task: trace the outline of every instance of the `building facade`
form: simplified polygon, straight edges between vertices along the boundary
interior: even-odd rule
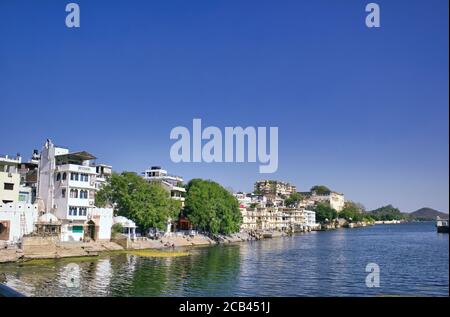
[[[18,168],[21,161],[21,156],[14,157],[4,156],[0,156],[0,203],[6,204],[11,203],[17,203],[19,199],[20,176]]]
[[[241,227],[244,230],[277,230],[281,231],[302,230],[308,228],[315,228],[316,225],[315,220],[315,212],[296,208],[272,207],[266,208],[240,208],[243,220]]]
[[[68,149],[56,146],[48,139],[41,152],[39,167],[38,188],[38,200],[42,201],[45,211],[54,215],[61,221],[61,241],[81,241],[87,239],[98,239],[99,236],[106,237],[105,232],[109,232],[110,237],[110,226],[107,222],[103,222],[107,229],[101,228],[101,218],[102,210],[97,210],[95,206],[95,196],[97,181],[97,169],[91,162],[97,158],[85,151],[70,153]],[[103,211],[105,217],[109,217],[108,212]],[[112,220],[112,210],[110,216]]]
[[[343,194],[332,191],[331,191],[324,193],[317,193],[313,191],[311,194],[310,199],[315,202],[325,202],[329,203],[331,207],[335,209],[338,212],[342,211],[344,207],[345,203],[345,198]]]
[[[0,242],[11,242],[15,243],[19,242],[24,235],[32,233],[34,229],[34,224],[36,221],[38,216],[37,205],[17,202],[4,204],[0,202]]]
[[[183,182],[183,178],[179,176],[169,175],[167,171],[158,166],[153,166],[142,173],[143,178],[149,182],[153,182],[160,183],[170,194],[171,198],[177,200],[181,202],[181,206],[184,206],[185,196],[186,192],[185,188],[181,186]]]

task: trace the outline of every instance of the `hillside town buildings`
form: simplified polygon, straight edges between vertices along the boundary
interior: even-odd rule
[[[290,184],[290,183],[274,180],[262,180],[256,182],[254,188],[254,192],[271,198],[272,196],[283,197],[288,196],[296,191],[296,186]]]
[[[0,242],[17,243],[26,235],[49,235],[58,236],[61,242],[73,242],[99,240],[109,240],[111,236],[111,227],[116,223],[120,223],[128,239],[135,239],[138,234],[136,224],[130,220],[122,217],[114,217],[113,208],[98,208],[95,204],[96,192],[102,188],[112,174],[112,165],[97,163],[95,155],[85,151],[71,152],[68,148],[56,146],[51,140],[47,140],[40,151],[34,150],[30,160],[22,161],[21,155],[0,157]],[[278,230],[283,231],[312,230],[318,227],[314,206],[320,202],[326,202],[337,211],[341,211],[345,202],[344,195],[333,191],[302,193],[302,199],[293,205],[286,206],[285,200],[296,191],[296,186],[286,182],[275,180],[256,181],[253,193],[238,192],[233,194],[239,203],[239,207],[242,215],[242,230]],[[164,169],[158,166],[152,166],[141,174],[146,181],[161,184],[170,194],[173,199],[180,201],[183,208],[186,192],[182,177],[171,175]],[[178,219],[169,219],[166,231],[183,230],[192,230],[193,226],[187,217],[181,213]]]

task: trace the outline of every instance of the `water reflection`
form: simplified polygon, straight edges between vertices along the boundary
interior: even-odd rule
[[[193,248],[190,256],[162,258],[148,258],[125,254],[113,254],[81,261],[66,259],[51,261],[39,265],[19,264],[0,265],[0,282],[31,296],[317,296],[338,296],[391,294],[406,295],[433,295],[448,296],[448,235],[437,235],[433,224],[408,224],[326,232],[316,232],[284,238],[220,246]],[[381,271],[381,289],[370,289],[365,286],[365,266],[372,261],[380,265]]]

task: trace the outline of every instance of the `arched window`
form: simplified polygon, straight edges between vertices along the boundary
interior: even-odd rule
[[[61,173],[58,173],[56,177],[56,181],[60,181],[61,179]]]
[[[62,175],[62,179],[63,181],[66,180],[67,176],[66,172],[65,171]]]
[[[78,198],[78,190],[76,189],[71,189],[70,192],[70,197],[73,198]]]

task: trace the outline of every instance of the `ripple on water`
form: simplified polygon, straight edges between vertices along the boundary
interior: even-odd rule
[[[194,249],[189,256],[169,258],[151,258],[130,254],[114,254],[76,264],[76,279],[80,282],[78,287],[68,287],[66,283],[69,274],[67,270],[70,261],[56,261],[44,265],[22,266],[15,264],[1,265],[3,280],[7,285],[32,296],[319,296],[364,296],[397,295],[448,296],[449,277],[448,260],[448,235],[436,234],[433,222],[396,225],[384,225],[358,229],[345,229],[327,232],[316,232],[290,237]],[[365,267],[370,261],[380,265],[380,288],[366,288],[365,283]]]

